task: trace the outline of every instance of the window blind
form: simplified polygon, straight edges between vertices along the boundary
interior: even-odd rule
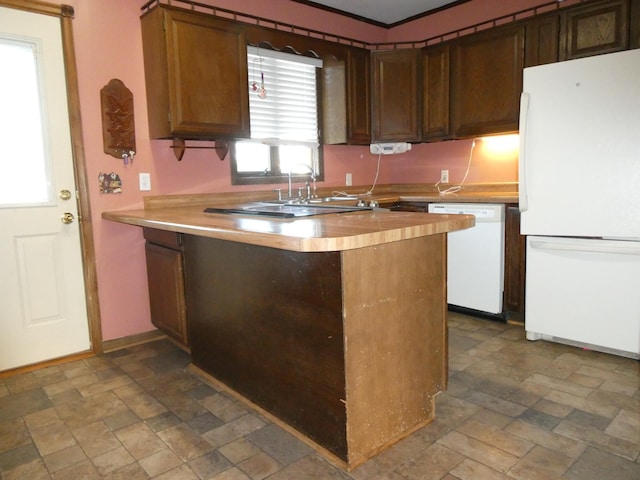
[[[316,82],[316,69],[322,66],[323,60],[248,46],[248,62],[251,138],[267,144],[278,145],[290,144],[318,146],[318,124]],[[259,94],[264,87],[264,95]]]

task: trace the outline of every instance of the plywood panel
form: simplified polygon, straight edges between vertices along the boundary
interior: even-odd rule
[[[349,465],[354,466],[433,419],[433,396],[446,387],[446,265],[446,234],[425,237],[343,252],[345,359],[347,406],[347,433],[349,448]]]

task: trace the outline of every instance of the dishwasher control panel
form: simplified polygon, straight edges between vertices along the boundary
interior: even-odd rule
[[[476,217],[476,221],[502,221],[504,217],[504,205],[500,204],[461,204],[450,203],[446,204],[429,204],[428,213],[447,214],[462,214],[473,215]]]

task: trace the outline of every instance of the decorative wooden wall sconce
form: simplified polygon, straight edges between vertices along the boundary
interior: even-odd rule
[[[118,79],[113,79],[100,90],[101,99],[102,115],[103,145],[104,152],[117,158],[121,158],[125,165],[133,161],[136,150],[133,98],[132,92]]]
[[[192,145],[188,146],[185,144],[185,140],[180,138],[174,138],[171,146],[169,147],[173,149],[175,157],[179,161],[181,161],[185,151],[185,149],[215,149],[217,153],[220,160],[223,161],[227,154],[229,149],[228,141],[226,140],[219,139],[215,141],[215,146],[196,146]]]

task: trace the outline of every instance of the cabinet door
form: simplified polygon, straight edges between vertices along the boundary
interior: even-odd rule
[[[368,50],[351,48],[347,52],[347,64],[346,68],[347,78],[347,144],[369,144],[371,141],[371,117],[370,104],[371,100],[370,63],[370,53]]]
[[[324,144],[343,144],[347,143],[347,107],[346,62],[333,57],[323,58],[322,79],[322,140]]]
[[[424,141],[444,139],[450,135],[450,112],[449,108],[450,96],[449,74],[450,64],[450,50],[449,45],[440,45],[433,47],[424,48],[422,62],[423,70],[424,94],[423,117],[423,131],[422,136]]]
[[[566,43],[563,59],[572,59],[599,54],[615,52],[627,49],[629,45],[629,21],[628,0],[614,0],[606,2],[597,2],[569,9],[566,13],[566,22],[562,37]]]
[[[559,59],[559,48],[560,22],[561,16],[558,14],[553,14],[540,17],[527,22],[525,28],[525,67],[533,66],[557,62]]]
[[[640,48],[640,0],[631,0],[630,5],[630,48],[633,49]]]
[[[524,25],[517,25],[488,31],[462,38],[451,46],[452,63],[451,74],[452,102],[452,123],[453,135],[458,138],[488,134],[518,131],[519,98],[522,88],[522,73],[524,61]]]
[[[524,322],[525,292],[525,266],[526,246],[525,237],[520,234],[520,213],[517,205],[507,205],[505,215],[505,260],[504,283],[503,310],[508,320],[519,322]]]
[[[233,22],[200,13],[162,7],[158,7],[142,17],[142,27],[150,132],[152,138],[168,138],[172,137],[212,139],[219,137],[246,137],[250,135],[246,42],[240,26]]]
[[[372,131],[372,141],[409,141],[419,141],[421,134],[421,86],[420,49],[403,49],[388,51],[376,51],[372,53],[373,70]]]
[[[188,346],[188,337],[186,313],[186,304],[183,261],[183,252],[152,243],[147,242],[145,246],[150,304],[151,318],[153,324],[159,329],[183,345]]]

